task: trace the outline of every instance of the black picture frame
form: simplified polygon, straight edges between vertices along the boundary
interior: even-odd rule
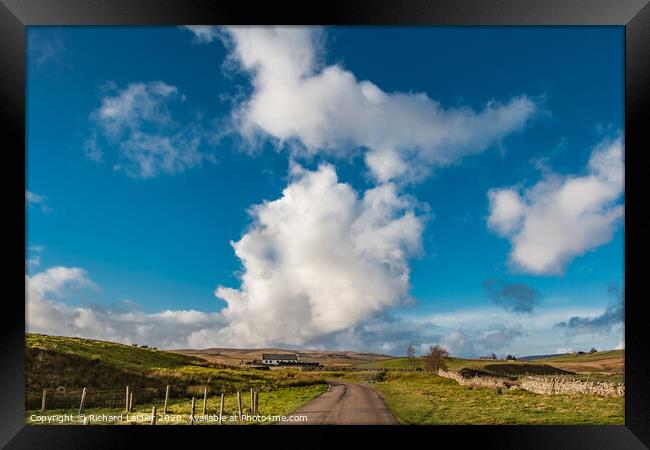
[[[493,25],[616,25],[625,27],[625,137],[626,147],[625,282],[627,297],[625,312],[625,384],[625,426],[440,426],[394,427],[301,427],[301,438],[320,445],[342,438],[343,434],[362,433],[378,443],[389,437],[407,438],[406,445],[425,445],[433,439],[440,445],[474,444],[489,448],[635,449],[650,446],[650,385],[648,378],[650,355],[647,336],[648,308],[643,289],[643,267],[634,261],[644,261],[642,217],[647,217],[647,209],[642,207],[643,155],[650,150],[649,134],[644,121],[650,102],[650,7],[647,0],[429,0],[388,1],[366,0],[289,4],[196,0],[0,0],[0,84],[1,96],[0,123],[5,125],[3,156],[5,162],[2,179],[10,206],[8,214],[10,254],[6,280],[11,287],[11,295],[5,296],[1,318],[2,352],[0,393],[0,444],[10,448],[115,448],[132,445],[135,437],[147,439],[148,446],[156,441],[194,445],[201,439],[219,446],[225,436],[246,445],[245,440],[256,446],[255,439],[287,440],[286,432],[296,433],[296,427],[194,427],[132,427],[31,427],[24,424],[24,304],[20,293],[24,291],[25,227],[24,185],[25,179],[25,28],[30,25],[127,25],[242,24]]]

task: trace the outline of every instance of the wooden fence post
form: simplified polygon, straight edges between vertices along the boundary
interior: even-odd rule
[[[43,390],[42,397],[41,412],[42,414],[45,412],[46,406],[46,400],[47,390],[45,387]]]
[[[129,401],[130,397],[129,392],[129,387],[127,384],[126,389],[125,407],[125,412],[129,412]]]
[[[239,417],[240,422],[242,418],[242,404],[241,391],[238,390],[237,393],[238,411]]]
[[[80,405],[79,411],[79,415],[81,415],[83,412],[84,408],[84,404],[86,396],[87,389],[85,386],[82,391]]]
[[[133,390],[131,390],[130,393],[128,411],[131,412],[132,412],[133,406]]]
[[[207,409],[207,385],[204,389],[203,407],[202,414],[204,416],[206,415]]]
[[[170,390],[170,385],[167,385],[166,388],[165,399],[164,403],[163,414],[165,414],[167,413],[168,401]]]
[[[156,423],[156,407],[155,404],[152,408],[152,412],[151,425],[155,425]]]
[[[250,413],[253,414],[254,412],[254,393],[253,388],[250,388]]]
[[[191,403],[190,423],[192,425],[194,422],[195,402],[195,398],[193,395]]]
[[[221,393],[220,406],[219,420],[219,424],[223,423],[222,422],[222,419],[224,407],[224,393]]]
[[[255,391],[255,397],[254,412],[257,416],[258,412],[259,394],[259,391]]]

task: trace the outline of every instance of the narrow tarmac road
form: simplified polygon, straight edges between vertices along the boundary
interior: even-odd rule
[[[336,381],[328,381],[329,390],[306,405],[294,412],[289,416],[307,416],[307,422],[285,422],[281,424],[314,424],[318,425],[327,424],[363,424],[374,425],[399,424],[393,416],[378,393],[366,385],[348,382]]]

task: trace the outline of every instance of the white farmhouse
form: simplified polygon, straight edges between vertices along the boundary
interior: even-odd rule
[[[262,354],[262,362],[265,364],[278,366],[276,365],[291,364],[298,364],[298,359],[296,354]]]

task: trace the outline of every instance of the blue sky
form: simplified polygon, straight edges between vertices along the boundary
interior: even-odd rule
[[[616,156],[622,155],[624,31],[622,27],[441,27],[433,28],[337,27],[267,35],[209,28],[151,27],[29,27],[28,36],[27,89],[27,273],[33,286],[34,308],[28,310],[28,328],[37,331],[151,343],[169,347],[269,345],[352,348],[399,354],[411,341],[421,350],[440,342],[459,355],[551,353],[570,348],[622,346],[622,318],[614,314],[623,280],[622,183],[617,183]],[[384,218],[395,235],[372,228],[340,247],[363,249],[341,257],[352,265],[338,286],[339,272],[322,270],[314,261],[324,261],[313,244],[332,235],[316,227],[324,220],[296,221],[308,210],[282,193],[289,185],[306,196],[305,205],[349,200],[318,189],[329,173],[330,166],[338,183],[360,198],[384,186],[396,196]],[[565,188],[578,179],[589,183],[564,216],[554,217]],[[330,278],[338,291],[297,278],[295,270]],[[370,287],[351,275],[356,271],[380,274],[385,285]],[[363,212],[334,219],[365,224]],[[559,233],[567,237],[545,246],[544,233]],[[125,314],[136,318],[124,330],[116,325]],[[350,210],[380,214],[360,201]],[[269,244],[273,258],[255,254]],[[498,293],[485,288],[487,280],[495,280]],[[280,199],[275,207],[251,207]],[[249,245],[232,248],[245,235]],[[285,229],[315,223],[315,229]],[[330,300],[333,291],[346,301]],[[282,333],[277,322],[288,321]]]

